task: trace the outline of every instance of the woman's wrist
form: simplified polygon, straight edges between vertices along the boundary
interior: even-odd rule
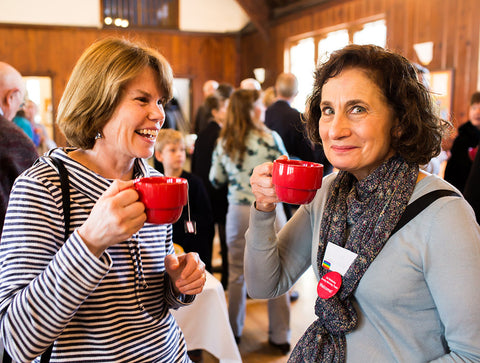
[[[259,211],[268,213],[274,211],[276,207],[276,204],[274,203],[260,203],[256,201],[255,200],[254,205],[255,209]]]

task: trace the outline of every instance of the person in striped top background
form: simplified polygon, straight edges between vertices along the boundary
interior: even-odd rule
[[[164,57],[151,48],[122,39],[106,38],[91,45],[77,62],[59,105],[57,123],[71,146],[51,150],[17,178],[10,195],[0,247],[0,318],[1,338],[6,350],[16,362],[39,361],[39,356],[54,343],[50,362],[190,362],[183,334],[168,310],[190,304],[196,295],[202,291],[205,281],[205,266],[195,252],[178,256],[174,254],[171,225],[156,225],[147,223],[144,208],[133,186],[133,180],[138,177],[162,175],[144,161],[153,155],[155,138],[165,119],[164,106],[172,95],[172,70]],[[60,179],[51,157],[62,162],[68,171],[70,194],[70,226],[68,240],[64,239],[64,220]]]

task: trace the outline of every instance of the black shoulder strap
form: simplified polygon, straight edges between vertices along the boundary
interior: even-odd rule
[[[51,157],[52,162],[53,162],[59,171],[60,179],[62,194],[62,201],[64,213],[64,220],[65,226],[64,239],[65,241],[69,238],[70,222],[70,193],[68,176],[68,172],[63,163],[59,158]]]
[[[62,201],[64,213],[64,222],[65,226],[64,237],[64,241],[68,240],[69,235],[70,225],[70,194],[68,172],[66,168],[61,160],[52,156],[51,155],[51,159],[57,168],[60,176],[60,180],[62,193]],[[54,344],[52,343],[44,353],[42,354],[40,363],[49,363]]]
[[[62,193],[62,202],[64,213],[64,220],[65,226],[64,238],[65,242],[69,237],[70,223],[70,194],[69,187],[68,172],[61,160],[52,156],[51,159],[54,164],[57,168],[60,176],[60,180]],[[41,363],[48,363],[50,359],[53,348],[53,342],[41,356]],[[4,353],[2,363],[11,363],[12,359],[4,348]]]
[[[460,195],[454,191],[450,190],[443,189],[439,189],[430,192],[420,197],[408,205],[405,210],[401,218],[391,233],[392,235],[402,228],[406,224],[432,203],[439,198],[447,196],[456,196],[460,197]]]

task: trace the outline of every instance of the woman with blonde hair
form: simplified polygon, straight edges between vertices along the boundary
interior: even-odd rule
[[[184,336],[168,309],[178,308],[193,301],[195,295],[202,291],[205,281],[204,265],[195,253],[175,256],[171,236],[172,226],[146,223],[145,209],[133,187],[135,178],[161,175],[144,161],[153,155],[156,136],[165,119],[164,107],[172,94],[172,72],[169,64],[158,52],[150,48],[123,40],[109,38],[95,43],[87,49],[76,64],[59,106],[57,122],[71,147],[52,149],[16,180],[7,212],[0,253],[0,311],[2,338],[6,350],[15,361],[24,362],[43,359],[50,354],[54,362],[87,361],[110,362],[189,362]],[[61,179],[68,176],[68,184],[62,189]],[[71,196],[62,198],[66,191]]]
[[[219,187],[228,183],[228,210],[226,218],[226,235],[228,250],[229,276],[228,289],[228,306],[230,322],[237,342],[240,341],[244,325],[246,305],[246,288],[244,279],[243,262],[245,243],[244,234],[248,227],[248,221],[250,206],[254,200],[254,196],[250,189],[249,179],[254,167],[260,163],[273,160],[287,153],[280,137],[277,133],[268,129],[263,123],[264,107],[258,91],[239,89],[232,94],[228,108],[225,124],[221,131],[219,140],[212,156],[212,164],[209,177],[213,185]],[[268,301],[269,319],[269,341],[271,345],[278,348],[285,354],[290,350],[289,305],[289,299],[287,294]],[[280,228],[285,222],[286,218],[282,208],[277,208],[277,224]]]

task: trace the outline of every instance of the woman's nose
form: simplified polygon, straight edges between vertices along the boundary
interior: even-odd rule
[[[347,118],[340,114],[335,114],[334,118],[330,124],[329,133],[329,137],[332,139],[337,139],[349,136],[351,132],[350,131],[349,123]]]
[[[151,120],[155,122],[160,122],[161,126],[162,126],[165,120],[165,113],[163,105],[161,104],[152,103],[152,105],[150,105],[149,112],[147,117]]]

